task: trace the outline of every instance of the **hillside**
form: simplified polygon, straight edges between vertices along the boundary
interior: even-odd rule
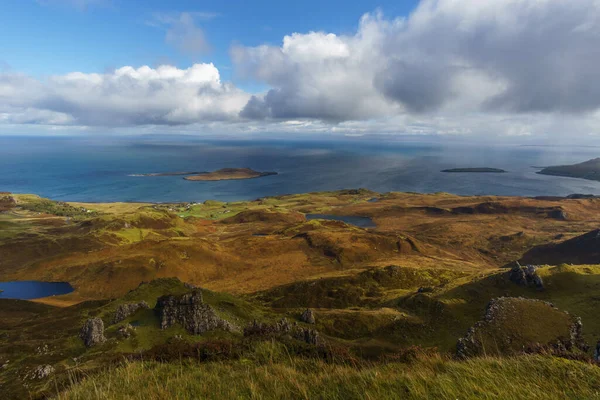
[[[577,164],[571,165],[552,166],[544,168],[537,173],[547,175],[571,177],[600,181],[600,157]]]
[[[64,398],[163,397],[231,396],[276,398],[289,389],[297,399],[328,392],[327,398],[354,398],[365,392],[377,399],[403,392],[409,398],[423,398],[425,389],[442,397],[494,395],[512,398],[538,398],[549,389],[554,396],[588,398],[600,376],[592,360],[594,346],[600,336],[596,299],[600,297],[600,265],[596,265],[594,233],[600,218],[600,200],[593,198],[536,199],[501,197],[462,197],[442,193],[429,195],[348,190],[257,199],[253,201],[164,204],[68,204],[28,195],[3,195],[15,199],[0,215],[0,280],[36,280],[68,282],[76,289],[72,293],[29,301],[0,299],[0,387],[12,398],[37,398],[60,393]],[[366,229],[334,218],[347,216],[370,218],[376,226]],[[517,376],[532,383],[525,388],[506,387]],[[516,260],[538,265],[534,268],[505,269]],[[306,219],[306,214],[326,215],[327,219]],[[576,371],[577,378],[563,379],[567,370]],[[166,386],[147,385],[159,376]],[[206,386],[195,384],[202,375]],[[282,373],[294,377],[282,382]]]

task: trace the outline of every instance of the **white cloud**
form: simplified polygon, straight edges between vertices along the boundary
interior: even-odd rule
[[[221,82],[219,72],[213,64],[197,64],[187,69],[180,69],[170,66],[162,66],[155,69],[145,66],[137,69],[127,66],[105,74],[88,74],[77,72],[51,77],[43,81],[17,74],[0,74],[0,113],[4,114],[3,120],[23,123],[68,124],[88,126],[175,125],[237,119],[239,111],[249,99],[249,95],[229,84]]]
[[[208,130],[266,132],[336,132],[354,134],[377,133],[504,135],[516,137],[556,137],[563,134],[589,136],[600,129],[600,0],[559,1],[555,0],[422,0],[413,13],[404,18],[388,19],[378,12],[363,16],[355,33],[343,35],[327,32],[291,33],[283,38],[280,46],[264,45],[255,47],[233,46],[231,54],[237,76],[269,86],[265,93],[252,95],[220,80],[219,73],[212,64],[199,64],[185,71],[173,67],[147,68],[125,67],[106,74],[67,74],[42,81],[18,74],[0,73],[0,121],[83,125],[90,126],[189,125],[190,131],[200,124]],[[165,30],[166,40],[183,51],[196,54],[207,50],[206,38],[198,23],[216,17],[210,13],[155,14],[149,24]]]
[[[550,128],[541,121],[558,120],[557,116],[577,114],[580,120],[595,121],[594,112],[600,108],[600,49],[600,2],[596,0],[561,1],[549,0],[500,0],[488,1],[450,0],[423,0],[408,18],[386,19],[379,13],[364,15],[355,35],[339,36],[323,32],[295,33],[284,38],[281,46],[233,47],[231,54],[240,75],[265,82],[273,88],[265,94],[253,97],[242,112],[243,117],[268,120],[308,118],[336,122],[342,121],[389,120],[395,117],[418,118],[421,113],[431,126],[436,126],[435,117],[470,124],[476,119],[495,123],[508,133],[522,132],[497,121],[516,120],[520,114],[538,122],[534,126]]]

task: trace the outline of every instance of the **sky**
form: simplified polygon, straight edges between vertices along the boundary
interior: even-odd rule
[[[317,1],[289,2],[260,0],[215,2],[184,0],[3,0],[0,4],[0,134],[129,133],[165,133],[243,135],[261,133],[294,137],[304,135],[432,135],[489,140],[507,138],[541,143],[577,140],[596,143],[600,126],[600,0],[499,0]]]

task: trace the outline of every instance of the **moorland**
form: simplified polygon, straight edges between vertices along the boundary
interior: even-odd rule
[[[0,389],[7,398],[215,398],[365,398],[598,398],[600,371],[593,358],[600,331],[597,308],[600,297],[599,199],[582,196],[539,198],[483,196],[462,197],[450,194],[380,193],[359,189],[262,198],[252,201],[161,204],[58,202],[28,194],[0,193],[0,281],[33,280],[71,283],[73,293],[34,300],[0,299]],[[374,226],[364,228],[336,220],[332,216],[369,218]],[[328,219],[307,219],[307,214],[325,215]]]

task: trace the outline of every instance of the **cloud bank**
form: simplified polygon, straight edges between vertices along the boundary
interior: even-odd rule
[[[493,134],[521,136],[543,134],[558,134],[568,128],[576,135],[596,134],[600,127],[600,1],[512,0],[477,1],[461,0],[422,0],[412,14],[404,18],[389,19],[379,12],[363,15],[354,35],[339,35],[329,32],[292,33],[284,37],[280,46],[233,46],[230,52],[237,77],[265,84],[270,88],[264,93],[248,93],[220,80],[218,70],[211,64],[198,64],[186,70],[171,67],[141,68],[124,67],[107,74],[70,74],[41,81],[22,75],[0,75],[0,122],[123,126],[205,124],[215,122],[238,129],[242,121],[248,129],[275,129],[362,132]],[[173,20],[174,44],[190,51],[202,51],[206,42],[194,40],[188,46],[185,19]],[[198,37],[192,28],[190,37]]]
[[[239,111],[248,101],[250,96],[229,83],[221,82],[219,72],[213,64],[197,64],[185,70],[169,66],[162,66],[155,69],[144,67],[139,68],[125,67],[103,74],[72,73],[61,76],[53,76],[42,82],[23,75],[13,74],[0,74],[0,121],[11,123],[66,124],[84,126],[184,125],[204,121],[234,120],[238,117]]]

